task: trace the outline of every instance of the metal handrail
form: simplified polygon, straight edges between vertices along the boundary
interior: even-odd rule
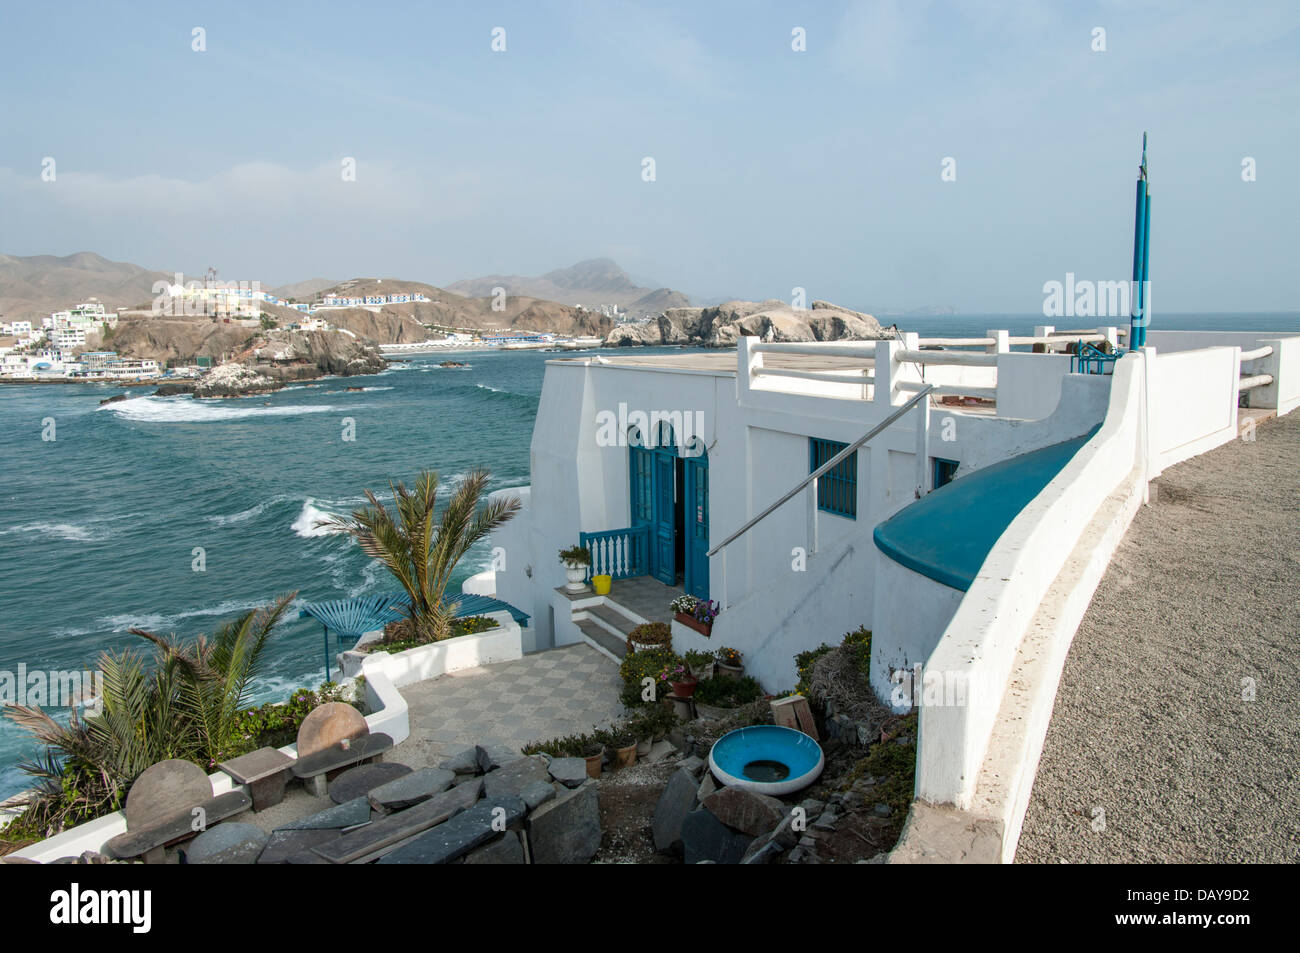
[[[925,385],[921,390],[881,421],[866,434],[856,440],[802,480],[793,488],[706,553],[707,557],[715,555],[781,506],[796,496],[810,484],[841,463],[859,448],[891,425],[922,400],[926,398],[933,389],[933,385]]]

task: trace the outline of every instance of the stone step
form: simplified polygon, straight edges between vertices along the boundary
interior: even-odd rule
[[[620,664],[627,654],[627,648],[625,640],[611,633],[603,627],[590,619],[579,619],[574,621],[587,642],[603,654]]]

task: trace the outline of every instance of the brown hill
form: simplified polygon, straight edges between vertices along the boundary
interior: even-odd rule
[[[8,320],[42,318],[54,311],[66,309],[95,296],[110,311],[152,300],[154,283],[174,277],[166,272],[148,270],[130,263],[110,261],[92,252],[82,252],[67,256],[40,255],[27,257],[0,255],[0,311]]]
[[[625,308],[633,315],[658,314],[671,307],[689,306],[690,300],[685,294],[667,289],[652,289],[638,286],[613,260],[601,258],[583,261],[567,268],[557,269],[540,276],[493,275],[451,283],[446,290],[470,297],[490,297],[495,288],[504,288],[507,294],[538,298],[573,305],[581,304],[591,309],[610,303]]]

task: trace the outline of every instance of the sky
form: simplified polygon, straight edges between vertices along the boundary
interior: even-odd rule
[[[150,268],[275,285],[317,277],[390,276],[439,284],[487,274],[537,274],[590,257],[611,257],[633,275],[701,297],[826,299],[857,309],[952,307],[964,313],[1041,311],[1046,281],[1118,281],[1131,277],[1134,187],[1143,131],[1150,133],[1152,306],[1156,312],[1300,310],[1296,286],[1300,199],[1300,2],[1080,2],[873,0],[854,2],[199,3],[108,2],[0,7],[0,254],[95,253]],[[504,50],[492,49],[495,29],[504,30]]]

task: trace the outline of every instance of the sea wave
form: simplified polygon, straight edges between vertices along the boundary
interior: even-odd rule
[[[287,496],[278,495],[268,500],[233,514],[208,516],[204,519],[213,525],[220,526],[234,525],[244,523],[262,515],[268,508],[295,498]]]
[[[29,534],[44,537],[50,537],[71,542],[86,542],[101,541],[110,537],[107,529],[93,529],[89,527],[70,523],[30,523],[13,526],[6,530],[0,531],[0,535],[21,534]]]
[[[230,421],[254,417],[275,417],[339,411],[337,407],[330,405],[309,405],[251,406],[224,401],[210,402],[184,396],[167,398],[141,397],[102,406],[100,410],[107,410],[126,420],[156,423],[193,423]]]
[[[202,607],[172,614],[154,612],[114,614],[97,619],[90,631],[123,633],[134,627],[142,628],[147,630],[168,632],[177,628],[187,620],[212,617],[235,616],[247,611],[260,608],[270,603],[272,598],[257,601],[239,600],[227,600],[215,605]],[[53,632],[54,637],[72,637],[87,634],[85,630],[67,629]]]
[[[312,538],[332,535],[342,532],[340,529],[319,525],[323,521],[343,514],[329,509],[324,509],[315,505],[318,501],[308,497],[304,502],[301,510],[291,527],[296,535],[302,538]]]

